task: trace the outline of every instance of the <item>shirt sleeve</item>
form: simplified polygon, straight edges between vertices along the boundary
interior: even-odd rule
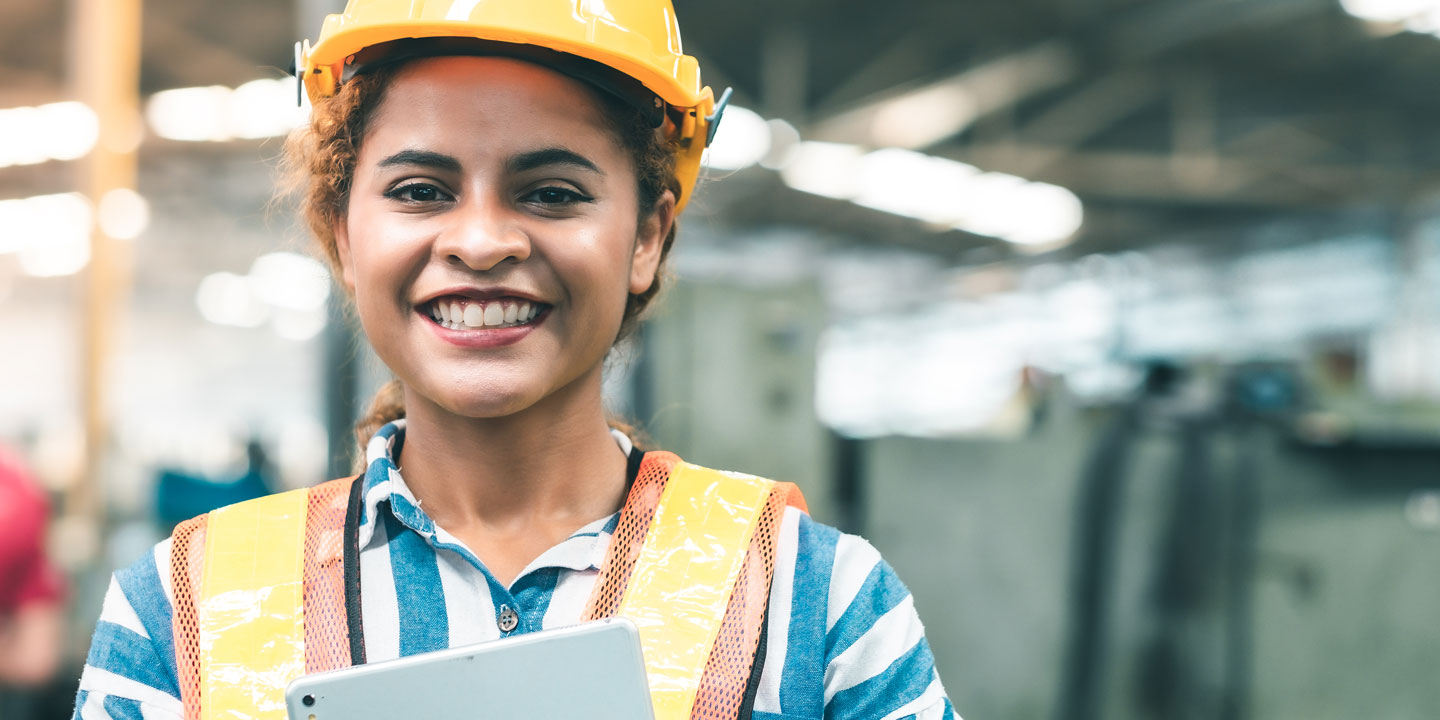
[[[769,608],[770,633],[755,706],[756,718],[795,720],[895,720],[903,718],[955,718],[937,671],[910,593],[871,543],[812,520],[807,514],[790,509],[780,529]]]
[[[172,623],[172,592],[169,582],[170,541],[166,540],[132,566],[118,572],[112,577],[94,633],[77,695],[74,717],[86,720],[110,718],[178,720],[184,716],[177,679]]]
[[[910,592],[871,544],[859,536],[834,533],[834,557],[827,596],[824,687],[825,719],[954,718]]]

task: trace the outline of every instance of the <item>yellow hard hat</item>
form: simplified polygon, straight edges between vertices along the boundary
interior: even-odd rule
[[[717,102],[710,88],[702,86],[697,59],[684,54],[671,0],[349,0],[343,12],[327,16],[316,44],[296,43],[295,72],[312,102],[334,95],[341,84],[357,73],[377,65],[411,57],[474,54],[513,56],[543,64],[599,87],[644,112],[654,126],[678,138],[677,175],[681,188],[677,212],[688,202],[698,177],[702,152],[712,139],[729,95],[728,89]]]

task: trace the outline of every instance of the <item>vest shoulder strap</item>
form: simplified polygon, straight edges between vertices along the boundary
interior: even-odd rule
[[[307,673],[348,665],[349,649],[346,631],[343,572],[343,538],[347,493],[351,481],[346,479],[235,504],[181,524],[172,540],[171,571],[176,601],[174,627],[181,694],[187,720],[207,720],[223,716],[284,719],[283,690],[288,681]]]
[[[649,453],[629,494],[585,616],[587,620],[616,615],[628,618],[639,627],[657,720],[688,718],[735,718],[744,701],[762,629],[774,563],[776,534],[786,505],[805,506],[796,486],[747,475],[718,471],[686,463],[670,453]]]

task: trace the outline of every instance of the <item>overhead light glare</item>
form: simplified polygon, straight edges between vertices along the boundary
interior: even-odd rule
[[[978,114],[976,103],[964,88],[954,84],[943,84],[919,90],[890,100],[877,109],[870,123],[870,136],[877,145],[905,148],[922,148],[946,139],[971,123]]]
[[[1435,0],[1340,0],[1341,7],[1348,13],[1358,18],[1372,22],[1387,23],[1403,22],[1440,8],[1440,3]]]
[[[330,292],[330,278],[324,266],[314,259],[291,252],[274,252],[259,256],[245,275],[226,272],[213,273],[202,280],[196,292],[196,306],[207,321],[224,326],[252,328],[269,323],[272,329],[283,338],[300,341],[308,340],[319,334],[326,322],[325,304]]]
[[[771,130],[765,119],[750,109],[732,105],[725,110],[723,120],[719,125],[712,145],[706,149],[704,162],[707,167],[717,170],[732,171],[752,166],[767,156],[771,147]]]
[[[1017,211],[1000,236],[1003,240],[1022,245],[1046,245],[1062,241],[1076,233],[1083,224],[1084,215],[1082,202],[1074,193],[1063,187],[1045,183],[1030,182],[1021,187],[1017,194]]]
[[[293,78],[279,79],[258,79],[237,87],[229,98],[230,112],[230,132],[237,138],[252,139],[281,136],[305,122],[308,114],[306,110],[295,105],[295,82]]]
[[[1083,222],[1083,207],[1078,197],[1068,189],[1003,173],[985,172],[965,163],[900,148],[886,148],[865,153],[858,146],[816,142],[800,142],[792,151],[780,172],[786,184],[795,189],[827,197],[852,201],[859,205],[918,220],[940,228],[953,228],[1022,245],[1042,246],[1059,243],[1074,235]]]
[[[776,118],[766,121],[770,131],[770,149],[766,156],[760,160],[760,165],[765,168],[775,170],[783,168],[788,161],[791,150],[802,140],[797,128],[785,120]]]
[[[183,141],[226,141],[234,139],[254,139],[283,135],[305,122],[309,110],[294,105],[294,80],[276,79],[259,79],[233,89],[222,86],[182,88],[163,91],[151,96],[146,105],[146,118],[155,134],[167,139]]]
[[[256,327],[264,323],[270,317],[270,308],[255,297],[247,278],[233,273],[218,272],[204,277],[197,288],[196,304],[203,317],[213,324],[237,327]]]
[[[323,309],[305,311],[285,310],[277,311],[271,321],[271,328],[281,337],[289,340],[300,341],[306,341],[314,338],[324,329],[326,322],[326,315]]]
[[[263,255],[255,260],[247,277],[255,296],[261,301],[277,307],[302,311],[321,309],[329,296],[330,284],[328,272],[322,264],[311,258],[291,252],[276,252]]]
[[[90,259],[90,234],[93,223],[93,214],[88,199],[74,192],[0,201],[0,253],[16,253],[24,274],[36,277],[54,277],[71,275],[84,268]]]
[[[790,153],[785,165],[780,171],[783,181],[789,186],[797,190],[830,198],[849,200],[855,198],[860,190],[859,172],[864,152],[859,146],[847,144],[809,141],[804,141],[797,144]]]
[[[950,225],[958,220],[958,202],[980,170],[968,164],[898,148],[887,148],[868,153],[861,161],[860,194],[854,199],[857,204],[939,225]]]
[[[74,160],[87,154],[95,147],[99,134],[99,122],[94,110],[81,102],[67,101],[32,107],[22,107],[0,110],[0,167],[35,164],[52,160]]]
[[[150,216],[149,205],[145,198],[132,189],[118,188],[108,192],[101,198],[98,208],[98,221],[102,231],[110,237],[122,240],[132,240],[140,236],[148,226]]]

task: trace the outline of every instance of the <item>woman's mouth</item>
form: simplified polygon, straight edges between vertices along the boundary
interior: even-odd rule
[[[442,327],[453,330],[501,329],[532,324],[543,315],[549,306],[531,301],[514,298],[500,298],[482,301],[456,296],[445,296],[428,302],[418,308],[420,312]]]

